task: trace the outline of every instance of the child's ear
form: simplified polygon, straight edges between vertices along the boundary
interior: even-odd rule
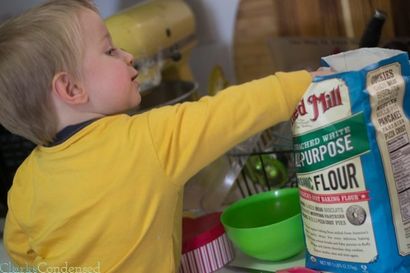
[[[77,82],[71,75],[65,72],[60,72],[55,75],[52,82],[52,92],[63,101],[69,104],[83,104],[87,102],[89,98],[87,93]]]

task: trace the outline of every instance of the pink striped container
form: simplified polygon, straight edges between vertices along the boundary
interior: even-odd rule
[[[180,273],[208,273],[213,272],[221,268],[228,263],[234,258],[234,250],[232,244],[225,233],[224,228],[220,221],[220,213],[213,213],[195,219],[187,218],[183,218],[183,238],[182,253],[180,269]]]

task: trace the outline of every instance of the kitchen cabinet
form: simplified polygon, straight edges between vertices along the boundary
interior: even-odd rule
[[[410,16],[402,13],[409,13],[410,3],[406,0],[311,0],[307,1],[299,0],[242,0],[239,4],[235,25],[233,52],[237,82],[241,83],[270,74],[275,72],[275,64],[272,60],[267,40],[277,37],[329,38],[342,38],[359,39],[364,31],[376,8],[382,10],[389,15],[382,29],[381,44],[397,36],[409,36]]]

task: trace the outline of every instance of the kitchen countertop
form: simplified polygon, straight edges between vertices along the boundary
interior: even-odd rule
[[[274,272],[280,269],[284,269],[297,266],[304,266],[305,261],[303,252],[298,255],[294,257],[280,262],[276,262],[262,261],[251,257],[244,254],[237,249],[235,249],[235,257],[233,261],[228,265],[214,273],[257,273]],[[0,262],[9,262],[9,258],[5,252],[3,245],[3,241],[1,239],[0,244]],[[0,217],[0,229],[1,231],[4,223],[4,219]]]
[[[235,259],[226,266],[215,272],[216,273],[257,273],[274,272],[278,270],[286,269],[299,266],[305,266],[305,255],[304,251],[293,257],[289,259],[278,262],[264,261],[259,260],[246,255],[241,252],[237,249],[235,249]]]

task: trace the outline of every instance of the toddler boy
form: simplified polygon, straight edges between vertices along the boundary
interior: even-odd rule
[[[238,86],[230,87],[214,97],[205,97],[198,101],[169,106],[131,116],[121,113],[140,104],[138,73],[134,68],[132,55],[114,46],[107,30],[96,8],[90,0],[56,0],[48,2],[4,23],[0,28],[0,122],[9,130],[30,140],[38,145],[18,169],[8,196],[9,209],[6,222],[4,243],[14,263],[20,267],[36,267],[40,273],[64,268],[86,272],[134,273],[139,272],[176,272],[179,266],[183,185],[189,178],[235,145],[256,133],[289,118],[312,78],[308,72],[281,73]]]

